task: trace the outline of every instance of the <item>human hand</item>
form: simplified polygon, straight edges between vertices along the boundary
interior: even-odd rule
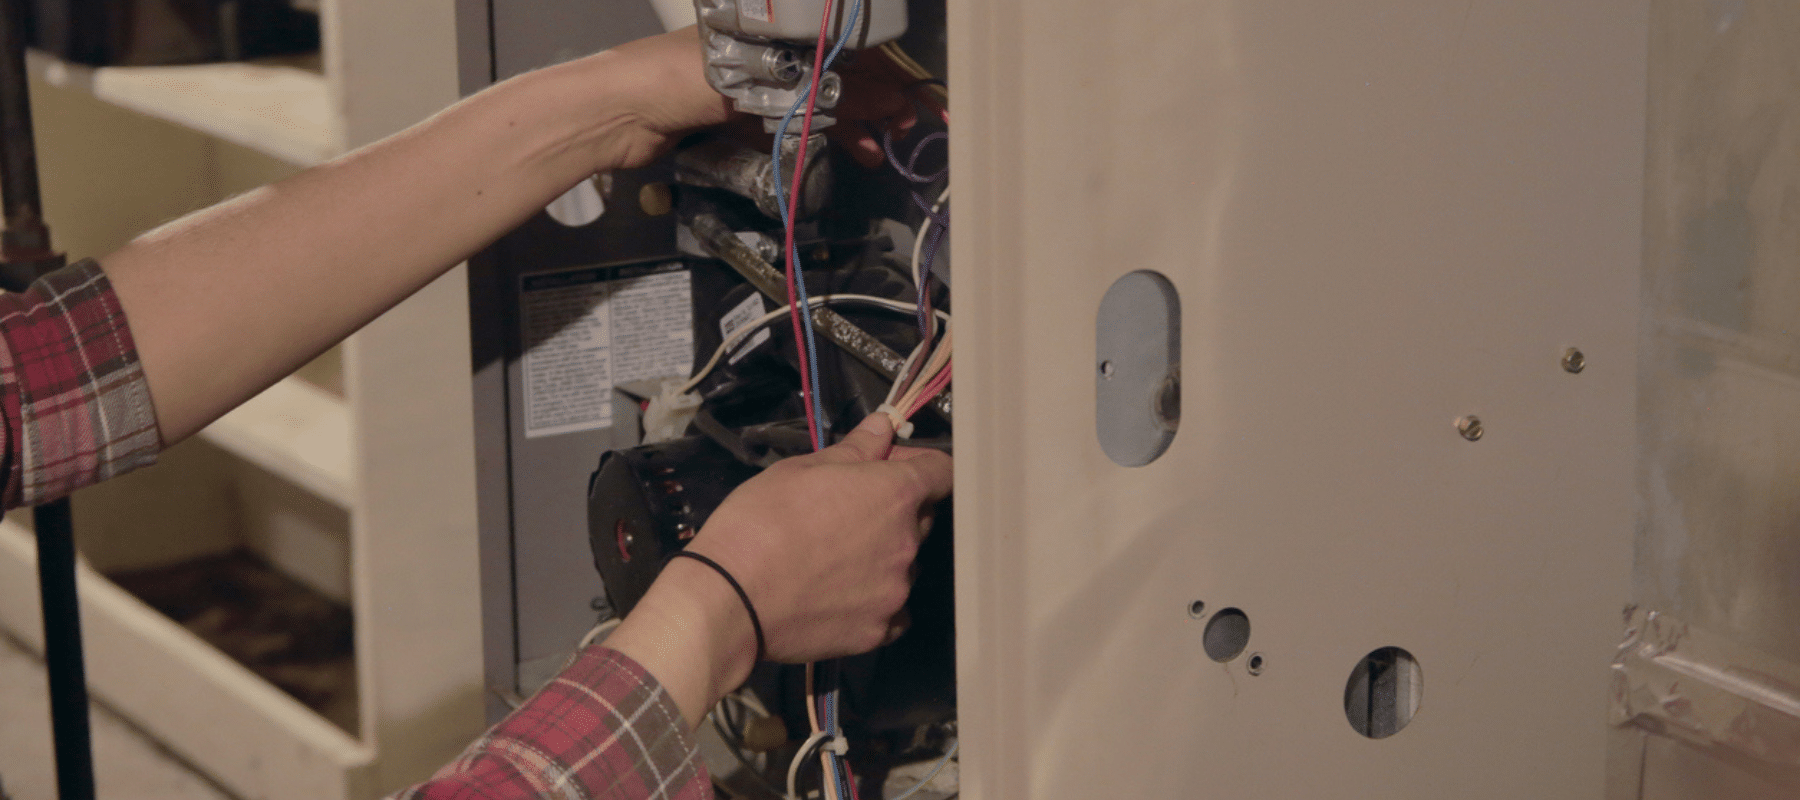
[[[890,640],[897,633],[895,619],[910,593],[914,558],[931,525],[934,506],[951,491],[951,458],[933,450],[892,447],[893,432],[885,415],[873,415],[838,444],[814,454],[785,459],[743,485],[717,509],[688,549],[708,556],[726,566],[744,586],[761,616],[769,660],[797,663],[864,653]]]
[[[595,57],[629,61],[622,73],[633,77],[623,87],[628,98],[622,124],[613,132],[622,146],[615,160],[602,165],[601,170],[644,166],[668,150],[681,136],[695,129],[721,124],[742,116],[731,109],[731,102],[707,85],[703,70],[703,53],[696,27],[691,27],[631,42]],[[825,132],[865,167],[877,167],[884,161],[881,146],[864,123],[880,121],[896,136],[904,136],[916,123],[916,108],[907,95],[916,91],[918,82],[880,51],[873,49],[851,54],[833,67],[845,81],[841,99],[831,114],[840,121]]]
[[[865,123],[879,122],[896,139],[904,137],[917,124],[917,113],[921,105],[933,113],[946,113],[935,99],[921,90],[920,81],[893,61],[886,52],[878,49],[856,52],[854,58],[836,69],[844,79],[842,98],[833,114],[846,123],[828,129],[827,134],[865,168],[878,168],[885,162],[883,149],[877,137]]]
[[[606,67],[605,80],[611,82],[620,99],[604,124],[606,150],[598,157],[595,172],[649,165],[689,131],[728,122],[735,114],[728,100],[713,90],[704,77],[702,49],[696,27],[688,27],[630,42],[587,58]]]
[[[950,493],[952,472],[950,457],[936,451],[891,447],[893,432],[884,414],[872,416],[838,444],[817,453],[783,460],[738,488],[714,513],[687,549],[715,560],[738,580],[756,608],[765,635],[768,659],[802,663],[865,652],[898,635],[895,622],[911,589],[914,557],[931,524],[934,505]],[[693,726],[725,691],[743,683],[755,661],[756,641],[747,611],[724,578],[696,560],[672,559],[643,598],[606,643],[637,661],[659,679]]]

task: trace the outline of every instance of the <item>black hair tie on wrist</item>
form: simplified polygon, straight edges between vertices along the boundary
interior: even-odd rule
[[[756,661],[763,661],[766,656],[766,643],[759,617],[747,593],[738,581],[721,565],[712,559],[699,553],[683,550],[677,550],[670,557],[686,557],[699,562],[713,569],[726,580],[739,597],[750,618],[756,638],[757,648]]]

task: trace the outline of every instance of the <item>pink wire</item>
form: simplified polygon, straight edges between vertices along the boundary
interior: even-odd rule
[[[802,315],[810,312],[797,302],[795,228],[808,148],[822,71],[818,68],[823,64],[829,33],[833,0],[826,0],[824,6],[802,129],[795,160],[792,187],[788,197],[789,207],[785,229],[784,254],[788,256],[786,279],[791,311],[791,320],[800,366],[802,399],[806,412],[809,440],[815,443],[820,442],[819,427],[811,397],[817,387],[811,386],[807,362]]]
[[[951,382],[953,359],[947,361],[941,371],[928,382],[910,408],[906,410],[903,419],[909,419],[943,391]]]

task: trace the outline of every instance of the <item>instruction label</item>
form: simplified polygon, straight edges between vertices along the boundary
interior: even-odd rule
[[[611,427],[612,419],[612,390],[615,385],[650,378],[687,375],[692,370],[693,348],[690,274],[675,263],[651,267],[592,268],[523,277],[520,296],[524,354],[522,375],[525,437],[532,438]]]
[[[757,321],[767,314],[763,295],[753,292],[746,299],[722,316],[720,322],[721,339],[727,341],[741,329]],[[728,360],[729,364],[736,364],[752,351],[771,339],[771,334],[766,326],[737,343],[731,350]]]
[[[747,19],[765,23],[772,23],[772,8],[773,0],[740,0],[738,4],[740,15]]]

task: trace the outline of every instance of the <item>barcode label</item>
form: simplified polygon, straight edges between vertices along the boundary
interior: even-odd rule
[[[766,312],[762,296],[754,292],[741,303],[723,316],[720,321],[721,336],[727,340],[740,329],[764,316]],[[728,362],[735,365],[753,350],[771,339],[770,331],[766,327],[742,339],[730,352]]]

